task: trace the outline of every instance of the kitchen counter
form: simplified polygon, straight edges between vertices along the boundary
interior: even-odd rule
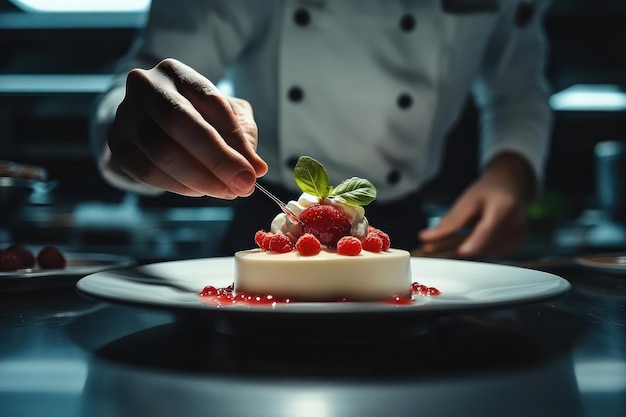
[[[551,271],[571,281],[574,290],[555,299],[514,308],[501,308],[469,314],[448,314],[421,324],[425,331],[397,338],[318,340],[272,327],[265,336],[216,331],[219,326],[190,316],[164,310],[117,305],[90,299],[78,294],[72,285],[33,291],[0,293],[0,413],[3,417],[58,416],[203,416],[393,416],[426,415],[449,416],[586,416],[621,417],[626,415],[626,275],[613,275],[564,264],[552,265]]]

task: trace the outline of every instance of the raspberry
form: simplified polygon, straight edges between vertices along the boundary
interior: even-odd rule
[[[317,238],[313,234],[305,233],[298,239],[295,245],[296,250],[303,256],[310,256],[318,254],[321,250],[321,244]]]
[[[362,248],[361,241],[357,238],[353,236],[343,236],[337,243],[337,253],[340,255],[351,256],[355,256],[360,254]]]
[[[266,237],[267,232],[263,231],[265,230],[260,230],[255,233],[254,238],[255,242],[259,248],[264,249],[264,247],[263,242]]]
[[[262,242],[262,249],[267,250],[265,251],[270,251],[270,244],[271,238],[276,234],[272,232],[266,232],[262,239],[261,244]]]
[[[378,252],[382,251],[383,245],[383,240],[374,232],[370,232],[362,241],[362,249],[371,252]]]
[[[273,232],[265,232],[264,230],[260,230],[255,233],[254,239],[259,248],[269,252],[270,248],[271,247],[269,247],[271,239],[274,234]]]
[[[382,240],[383,244],[382,251],[387,251],[390,247],[390,239],[389,235],[381,230],[371,226],[369,226],[368,230],[368,234],[371,233],[376,233]]]
[[[303,224],[303,232],[312,234],[317,237],[321,244],[331,247],[336,247],[339,239],[350,234],[351,228],[350,220],[338,209],[332,205],[324,204],[316,204],[307,208],[300,214],[300,218]]]
[[[271,252],[284,253],[289,252],[293,249],[293,245],[290,239],[284,234],[276,233],[269,239],[269,249]]]

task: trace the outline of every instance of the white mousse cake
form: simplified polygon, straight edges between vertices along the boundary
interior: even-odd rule
[[[299,301],[331,301],[344,299],[350,301],[378,301],[396,297],[411,298],[410,253],[404,250],[390,249],[390,238],[386,233],[370,225],[365,215],[365,206],[376,198],[376,189],[369,181],[356,177],[344,181],[335,187],[329,186],[327,173],[320,163],[309,157],[301,157],[294,168],[295,180],[303,192],[297,201],[288,201],[286,213],[279,213],[271,223],[270,231],[259,230],[254,238],[259,248],[237,252],[235,256],[235,269],[234,292],[240,297],[273,297],[277,299]]]
[[[344,298],[350,301],[372,301],[385,300],[394,296],[410,297],[411,280],[409,252],[397,249],[391,249],[378,253],[363,251],[358,256],[348,256],[338,255],[335,250],[323,249],[315,256],[303,256],[295,251],[284,253],[274,253],[256,249],[237,252],[235,256],[235,265],[236,269],[234,285],[235,292],[260,295],[270,294],[278,298],[288,298],[298,301],[330,301]]]

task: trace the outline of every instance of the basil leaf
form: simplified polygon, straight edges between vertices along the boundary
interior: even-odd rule
[[[296,163],[294,170],[294,178],[296,183],[303,192],[311,194],[322,199],[328,196],[333,188],[328,185],[328,174],[322,165],[316,160],[307,156],[301,156]]]
[[[345,180],[336,187],[332,192],[332,196],[345,203],[357,206],[366,206],[375,199],[377,193],[376,189],[370,181],[356,177],[352,177],[352,178]]]

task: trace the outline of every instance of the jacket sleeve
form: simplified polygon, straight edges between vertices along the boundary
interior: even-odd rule
[[[122,174],[111,171],[107,165],[107,132],[115,117],[116,111],[125,94],[126,73],[134,68],[151,68],[165,58],[174,58],[192,67],[213,82],[219,81],[223,77],[229,63],[236,59],[254,37],[256,31],[261,29],[260,19],[262,15],[258,0],[178,0],[174,2],[167,0],[152,0],[146,25],[137,38],[126,56],[119,62],[115,71],[115,76],[108,90],[96,99],[90,121],[90,138],[92,150],[98,162],[99,169],[105,180],[115,187],[143,194],[157,194],[162,191],[135,182]]]
[[[516,15],[520,2],[516,1],[503,2],[506,6],[491,37],[490,43],[484,55],[480,75],[472,88],[481,116],[481,167],[484,168],[497,154],[508,151],[514,152],[526,158],[533,169],[539,184],[543,182],[552,126],[552,114],[549,104],[550,87],[545,77],[546,58],[548,51],[543,29],[543,19],[549,6],[550,1],[536,0],[534,4],[534,15],[529,24],[523,27],[516,26]]]

